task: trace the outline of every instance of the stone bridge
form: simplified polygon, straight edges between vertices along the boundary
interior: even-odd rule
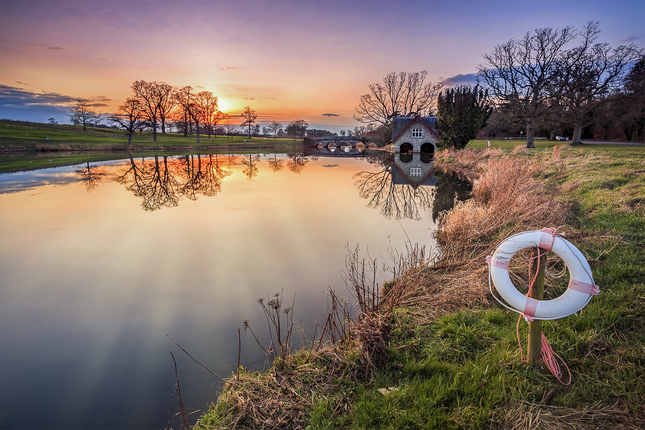
[[[365,137],[355,137],[341,136],[337,137],[317,137],[305,139],[305,145],[310,147],[322,149],[323,148],[331,149],[336,148],[350,147],[354,150],[360,151],[372,147],[378,147],[377,143],[369,143]]]

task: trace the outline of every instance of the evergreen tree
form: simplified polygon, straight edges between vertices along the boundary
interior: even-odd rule
[[[438,96],[438,122],[437,127],[441,137],[441,141],[444,146],[462,149],[473,139],[477,136],[480,130],[485,127],[492,112],[492,108],[488,100],[488,93],[478,86],[473,87],[466,85],[444,90]]]

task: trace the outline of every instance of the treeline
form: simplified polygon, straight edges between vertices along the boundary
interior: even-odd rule
[[[599,22],[589,22],[581,32],[572,27],[560,29],[544,28],[529,32],[522,39],[511,39],[484,55],[484,63],[478,66],[477,84],[444,89],[444,83],[426,82],[427,71],[412,73],[401,72],[388,74],[382,82],[369,85],[369,93],[362,95],[354,119],[381,131],[384,140],[391,141],[392,125],[397,116],[438,115],[437,127],[443,146],[462,148],[480,133],[489,137],[526,137],[527,147],[534,147],[534,138],[539,137],[554,140],[557,135],[571,137],[572,144],[579,144],[583,138],[622,140],[645,140],[645,51],[633,44],[614,47],[598,42]]]
[[[561,29],[543,28],[527,34],[521,39],[511,39],[506,43],[495,46],[491,52],[484,55],[484,63],[478,66],[480,82],[489,93],[495,109],[485,130],[491,136],[511,132],[519,128],[526,132],[527,147],[533,147],[533,139],[537,136],[553,139],[558,134],[571,136],[572,144],[579,144],[584,131],[588,138],[637,140],[645,138],[645,52],[634,44],[615,47],[597,41],[600,31],[598,22],[590,22],[579,33],[573,26]],[[569,47],[574,40],[580,42],[575,46]]]
[[[209,138],[213,136],[238,134],[237,124],[228,121],[234,117],[219,109],[218,97],[209,91],[197,92],[190,86],[179,88],[163,82],[149,82],[142,80],[133,83],[131,87],[133,92],[118,109],[116,113],[111,114],[106,118],[113,126],[124,129],[128,133],[130,145],[134,132],[148,130],[152,132],[153,141],[157,141],[157,132],[165,133],[170,128],[183,133],[184,137],[195,134],[197,142],[200,142],[200,134],[207,134]],[[257,120],[257,112],[246,105],[240,116],[243,120],[239,125],[241,131],[249,137],[260,135],[262,130],[263,136],[304,138],[309,125],[303,120],[295,120],[285,126],[278,122],[273,122],[270,126],[261,128]],[[79,99],[71,111],[69,116],[73,124],[81,126],[86,130],[86,126],[95,126],[101,121],[101,114],[96,112],[87,100]]]

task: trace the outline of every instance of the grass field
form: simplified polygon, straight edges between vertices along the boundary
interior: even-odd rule
[[[202,135],[198,144],[194,135],[186,137],[176,133],[158,133],[158,141],[154,142],[151,133],[135,133],[132,147],[128,147],[127,137],[122,130],[98,128],[89,128],[85,133],[80,126],[45,124],[0,120],[0,173],[12,172],[77,164],[89,161],[92,162],[115,159],[127,158],[129,151],[136,152],[138,157],[161,153],[177,155],[196,152],[209,153],[223,152],[232,153],[252,153],[272,151],[283,153],[302,152],[302,141],[289,139],[249,138],[244,136],[220,137]]]
[[[406,429],[522,428],[527,429],[645,428],[645,257],[645,160],[643,148],[631,147],[562,146],[546,148],[438,153],[445,167],[477,176],[472,198],[445,215],[439,236],[444,255],[433,267],[419,261],[389,286],[391,300],[375,315],[367,313],[343,342],[327,348],[304,350],[284,360],[277,360],[267,372],[233,374],[215,406],[200,419],[200,428]],[[510,233],[555,226],[587,257],[601,291],[583,310],[567,318],[545,322],[543,330],[555,352],[561,356],[572,375],[571,385],[562,385],[543,365],[530,366],[521,360],[516,331],[518,316],[504,309],[489,297],[485,255]],[[521,322],[519,333],[526,349],[526,323]],[[564,364],[559,363],[566,382],[568,374]],[[521,283],[521,273],[514,281]]]
[[[0,147],[11,148],[21,147],[30,150],[51,151],[64,150],[128,150],[127,137],[123,130],[100,128],[89,128],[84,132],[81,126],[63,125],[57,125],[0,120]],[[184,136],[178,133],[157,133],[158,139],[155,143],[150,132],[133,134],[133,145],[135,149],[142,149],[151,148],[158,149],[182,147],[203,148],[222,146],[253,144],[269,146],[274,145],[292,146],[300,141],[289,139],[254,138],[250,139],[244,136],[235,136],[229,137],[221,136],[208,138],[206,134],[200,135],[200,143],[196,143],[196,135]]]

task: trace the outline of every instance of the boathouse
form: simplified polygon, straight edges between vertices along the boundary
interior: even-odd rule
[[[426,153],[434,154],[439,137],[435,130],[438,117],[422,117],[418,116],[412,117],[398,117],[394,119],[393,128],[393,137],[392,144],[394,145],[396,153]]]

